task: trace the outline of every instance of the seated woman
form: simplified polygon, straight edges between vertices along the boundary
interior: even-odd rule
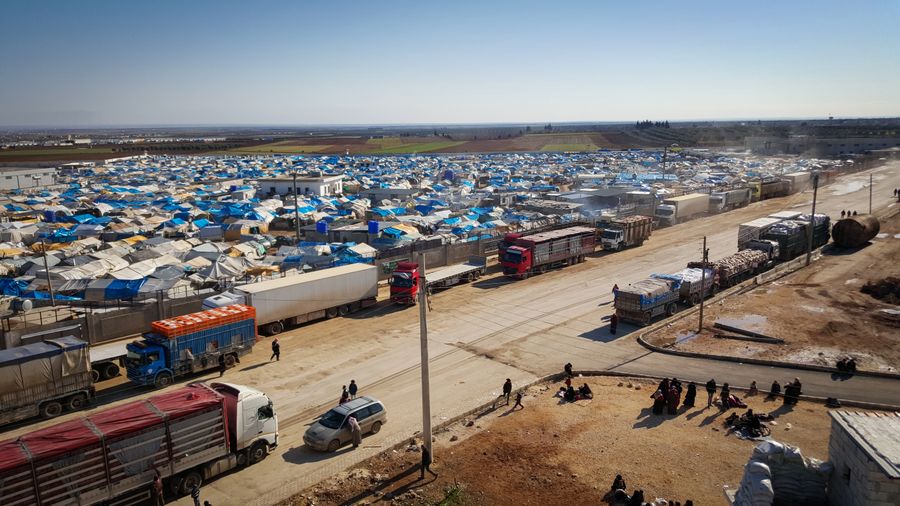
[[[592,399],[592,392],[589,386],[586,383],[582,385],[584,386],[579,387],[578,391],[582,398],[588,399]]]
[[[564,397],[566,401],[573,402],[576,400],[576,393],[575,389],[571,386],[569,386],[565,393]]]

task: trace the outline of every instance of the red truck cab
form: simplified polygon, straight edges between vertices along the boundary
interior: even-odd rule
[[[498,246],[500,261],[505,275],[525,278],[532,267],[532,253],[531,248],[519,244],[522,234],[514,233],[510,233],[505,235],[504,239]]]
[[[396,267],[390,279],[390,295],[391,301],[398,304],[415,305],[418,292],[419,277],[418,270],[418,263],[414,262],[398,262]]]

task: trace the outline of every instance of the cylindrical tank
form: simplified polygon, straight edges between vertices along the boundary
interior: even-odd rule
[[[875,237],[879,232],[880,228],[880,224],[877,218],[871,215],[859,215],[839,220],[834,225],[832,229],[832,235],[834,243],[837,247],[852,248],[861,246]]]
[[[316,232],[320,234],[326,234],[328,231],[328,225],[326,221],[322,220],[323,221],[318,221],[316,224]]]
[[[368,221],[368,234],[377,235],[379,232],[379,222],[377,221]]]
[[[19,312],[26,312],[31,310],[33,306],[32,300],[26,299],[19,299],[17,298],[11,302],[11,307],[14,311]]]

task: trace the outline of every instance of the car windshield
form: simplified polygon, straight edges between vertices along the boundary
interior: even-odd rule
[[[340,413],[335,410],[331,410],[328,412],[319,419],[319,423],[324,426],[331,429],[336,429],[340,428],[342,423],[344,419],[344,414]]]

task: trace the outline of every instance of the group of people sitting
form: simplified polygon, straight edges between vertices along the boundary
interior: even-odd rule
[[[650,396],[653,401],[653,414],[662,414],[664,408],[667,409],[667,413],[671,415],[675,415],[680,404],[683,390],[682,384],[678,379],[673,377],[672,379],[664,378],[660,383],[657,390]],[[688,386],[683,405],[687,407],[693,407],[696,395],[696,386],[692,381]]]
[[[592,391],[586,383],[576,389],[572,386],[570,378],[566,378],[566,386],[561,386],[556,395],[568,402],[572,402],[584,399],[592,399],[593,395]]]
[[[855,373],[857,369],[857,365],[855,361],[851,356],[847,358],[842,358],[837,361],[837,370],[845,372]]]
[[[645,502],[644,490],[636,490],[629,496],[624,478],[617,474],[610,490],[605,498],[610,504],[617,506],[638,506],[653,505],[682,506],[681,502],[662,499],[658,499],[650,503]],[[693,500],[687,500],[683,505],[686,506],[693,506]]]
[[[721,409],[726,410],[732,408],[745,408],[748,406],[739,397],[730,391],[730,387],[728,383],[724,383],[721,390],[719,402]]]
[[[748,409],[745,413],[739,416],[735,411],[725,419],[725,425],[742,437],[748,438],[767,437],[770,433],[770,429],[762,422],[773,420],[772,416],[764,413],[760,414],[754,413],[752,409]]]

